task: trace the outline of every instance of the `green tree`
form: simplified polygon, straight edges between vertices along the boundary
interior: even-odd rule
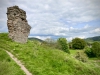
[[[71,53],[69,51],[68,44],[66,38],[60,38],[57,40],[59,48],[64,51],[68,53]]]
[[[86,53],[88,57],[95,57],[95,56],[90,47],[91,46],[86,46],[84,50],[85,50],[85,54]]]
[[[98,57],[100,57],[100,42],[95,42],[92,44],[92,48],[91,49],[94,55]]]
[[[75,49],[84,49],[86,45],[86,43],[83,39],[77,38],[76,38],[72,40],[72,47]]]

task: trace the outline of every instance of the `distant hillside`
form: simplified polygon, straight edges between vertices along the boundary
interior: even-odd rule
[[[96,41],[100,41],[100,36],[96,36],[94,37],[90,37],[83,40],[90,42]]]
[[[43,42],[43,40],[33,37],[27,39],[31,40],[35,40],[41,42]]]

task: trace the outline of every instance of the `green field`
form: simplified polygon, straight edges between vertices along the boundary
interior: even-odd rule
[[[0,46],[1,49],[6,50],[7,50],[16,56],[25,66],[33,75],[100,75],[100,64],[97,62],[95,62],[96,60],[97,59],[93,60],[87,59],[87,62],[83,62],[76,59],[75,56],[77,53],[77,49],[76,51],[74,50],[70,50],[71,53],[69,54],[66,53],[61,50],[55,49],[54,49],[51,47],[46,46],[39,43],[41,42],[37,41],[34,41],[36,40],[32,41],[28,40],[29,41],[25,44],[22,44],[11,41],[8,37],[7,34],[3,33],[1,34],[0,35],[0,43],[3,43]],[[20,73],[23,73],[19,68],[16,68],[15,72],[21,71]],[[5,57],[4,59],[2,54],[1,57],[0,62],[2,59],[6,60],[7,58]],[[24,75],[22,74],[10,74],[13,75]],[[12,66],[15,67],[16,67],[16,65]],[[10,64],[13,65],[13,64],[14,63]],[[83,52],[82,49],[81,51]],[[5,55],[7,55],[6,53]],[[6,73],[5,75],[7,75]]]

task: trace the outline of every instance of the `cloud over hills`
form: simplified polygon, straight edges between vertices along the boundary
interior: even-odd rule
[[[34,0],[1,0],[0,3],[0,17],[1,15],[0,22],[0,32],[7,32],[7,27],[6,22],[7,18],[6,15],[7,7],[14,6],[12,5],[17,5],[21,8],[26,11],[27,15],[27,19],[29,24],[30,24],[32,28],[30,34],[30,36],[33,36],[44,39],[48,37],[50,38],[54,38],[56,39],[60,37],[64,37],[70,40],[75,37],[79,37],[84,38],[92,36],[100,35],[100,4],[100,0],[67,0]]]

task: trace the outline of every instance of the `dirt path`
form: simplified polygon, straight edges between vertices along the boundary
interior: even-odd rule
[[[14,58],[14,55],[7,51],[6,51],[13,60],[17,63],[26,74],[27,75],[32,75],[24,66],[15,56]]]

